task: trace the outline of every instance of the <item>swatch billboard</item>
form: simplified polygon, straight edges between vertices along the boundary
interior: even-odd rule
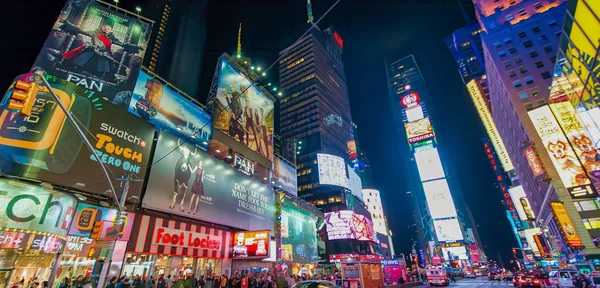
[[[213,127],[222,131],[241,143],[268,159],[273,159],[274,104],[274,101],[260,89],[249,81],[225,56],[222,56],[218,63],[218,86],[215,99],[214,97]]]
[[[211,117],[199,106],[191,100],[184,96],[178,93],[167,85],[142,70],[138,77],[129,107],[130,112],[150,122],[158,129],[166,130],[175,135],[201,147],[204,151],[208,151],[208,146],[212,133]]]
[[[272,231],[274,224],[274,197],[273,190],[259,181],[245,175],[228,165],[212,157],[197,146],[190,143],[184,143],[182,139],[161,130],[156,146],[155,153],[155,162],[152,166],[144,199],[142,203],[143,207],[214,223],[254,231],[267,230]]]
[[[38,94],[31,116],[27,117],[17,116],[15,112],[5,109],[9,97],[5,97],[0,108],[0,167],[4,173],[48,182],[55,185],[73,188],[91,193],[102,194],[110,188],[95,157],[84,144],[83,140],[45,87]],[[109,170],[109,175],[117,190],[122,176],[130,173],[136,179],[144,179],[154,137],[154,130],[151,125],[112,104],[100,101],[94,92],[86,90],[64,80],[49,76],[48,79],[61,102],[67,107],[87,136],[101,160]],[[142,182],[131,181],[129,186],[128,197],[134,196],[140,197]],[[32,80],[34,74],[26,74]]]
[[[48,74],[67,81],[93,92],[96,96],[118,105],[127,105],[138,75],[152,29],[151,24],[141,21],[139,17],[132,17],[100,5],[93,1],[68,0],[63,8],[34,64],[34,69],[43,70]]]
[[[297,171],[295,167],[291,164],[285,161],[278,157],[273,157],[273,164],[272,177],[273,187],[279,188],[296,196],[297,196]]]

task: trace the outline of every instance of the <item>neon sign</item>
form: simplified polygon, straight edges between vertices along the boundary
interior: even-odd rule
[[[343,40],[341,36],[340,36],[338,32],[334,32],[333,36],[335,41],[336,41],[341,48],[343,48]]]

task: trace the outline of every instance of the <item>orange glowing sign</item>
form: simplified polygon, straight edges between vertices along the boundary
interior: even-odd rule
[[[565,238],[567,244],[571,247],[577,248],[578,247],[582,247],[582,243],[567,212],[563,203],[561,202],[551,202],[551,209],[554,215],[556,221],[559,225],[559,227]]]

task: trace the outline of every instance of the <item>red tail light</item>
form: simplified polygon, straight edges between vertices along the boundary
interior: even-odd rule
[[[534,283],[535,284],[539,284],[540,281],[539,280],[535,280]]]

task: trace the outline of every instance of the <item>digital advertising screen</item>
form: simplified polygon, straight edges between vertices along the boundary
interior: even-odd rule
[[[223,224],[237,228],[251,231],[272,230],[274,226],[273,218],[274,212],[274,194],[272,189],[261,182],[243,174],[225,163],[212,157],[200,148],[189,143],[183,143],[182,139],[161,130],[155,150],[155,159],[163,159],[154,162],[150,174],[145,195],[142,203],[143,207],[214,223]]]
[[[201,147],[204,151],[208,151],[209,142],[212,135],[212,120],[209,114],[205,112],[202,108],[185,96],[178,93],[173,89],[148,74],[144,71],[140,71],[138,77],[129,107],[129,112],[142,118],[150,122],[158,129],[166,130],[170,133],[185,139],[189,142]]]
[[[417,105],[417,106],[410,108],[408,108],[404,110],[405,112],[406,118],[408,122],[413,122],[424,118],[424,115],[423,110],[421,105]]]
[[[434,138],[435,136],[429,117],[428,117],[408,123],[406,123],[405,126],[406,133],[409,144],[411,144]]]
[[[568,188],[572,188],[584,186],[591,184],[591,183],[573,150],[566,137],[563,133],[559,124],[548,106],[544,106],[528,112],[531,119],[538,134],[541,138],[545,149],[552,161],[564,185]],[[592,198],[596,197],[591,188],[587,189],[578,189],[580,190],[569,189],[572,198]]]
[[[6,174],[48,182],[54,185],[72,188],[91,193],[102,194],[111,189],[96,158],[84,144],[83,140],[48,90],[45,88],[38,93],[32,114],[27,117],[19,116],[15,113],[6,109],[10,97],[5,96],[0,108],[0,169]],[[131,174],[133,179],[144,180],[149,162],[155,130],[151,125],[112,104],[100,101],[94,93],[58,78],[50,78],[49,81],[61,102],[66,106],[93,146],[96,153],[109,171],[109,175],[120,198],[119,183],[124,175]],[[127,197],[140,197],[143,181],[130,181]],[[25,77],[38,82],[42,79],[35,79],[31,73]]]
[[[318,262],[316,218],[312,214],[297,206],[291,199],[284,197],[281,207],[281,246],[286,248],[282,252],[282,260],[292,262],[306,264]]]
[[[432,218],[435,219],[457,216],[455,207],[450,191],[448,184],[446,179],[441,179],[423,183],[423,188],[425,192],[426,199],[429,210]]]
[[[363,199],[362,186],[362,182],[360,176],[356,173],[354,169],[353,169],[349,166],[347,166],[348,170],[349,180],[349,186],[352,194],[356,197],[362,200]]]
[[[550,206],[555,220],[558,224],[561,231],[566,240],[568,247],[581,247],[582,245],[581,240],[576,231],[569,215],[568,215],[563,202],[552,202]]]
[[[443,254],[445,259],[448,260],[468,260],[467,250],[466,250],[465,246],[462,246],[458,247],[454,247],[442,248]]]
[[[132,17],[102,6],[92,1],[68,0],[62,10],[33,66],[36,70],[41,70],[50,75],[65,80],[88,90],[94,94],[94,98],[100,98],[126,108],[140,70],[152,28],[151,24],[142,21],[137,17]]]
[[[437,148],[433,148],[428,150],[417,152],[414,153],[421,181],[426,181],[435,179],[444,178],[445,176],[441,161],[438,152]]]
[[[513,201],[520,219],[525,221],[530,220],[535,220],[535,216],[533,211],[525,194],[523,187],[521,185],[508,189],[510,196]]]
[[[540,255],[540,251],[536,243],[535,242],[534,235],[540,234],[542,233],[540,229],[541,228],[530,228],[532,229],[528,229],[524,230],[525,237],[527,241],[529,248],[533,251],[534,255],[538,256]]]
[[[269,231],[243,231],[239,232],[236,232],[234,236],[234,244],[232,255],[232,259],[245,258],[267,258],[269,255]]]
[[[332,155],[319,153],[317,156],[318,164],[319,180],[319,184],[324,185],[331,185],[338,186],[350,189],[349,185],[349,181],[346,170],[346,165],[344,159],[340,157]]]
[[[283,190],[297,196],[297,169],[287,162],[283,160],[278,157],[274,157],[273,159],[272,182],[274,182],[273,187],[281,188]]]
[[[79,203],[70,228],[68,235],[73,236],[88,236],[91,234],[95,222],[106,221],[112,223],[109,225],[104,225],[101,235],[102,238],[106,237],[107,231],[116,220],[117,210],[83,203]],[[130,233],[132,229],[135,217],[135,213],[129,212],[122,212],[121,217],[123,221],[123,229],[119,232],[118,240],[126,241],[129,240]]]
[[[375,237],[373,226],[371,221],[363,215],[357,214],[350,210],[341,210],[341,211],[325,213],[327,235],[329,240],[346,239],[354,239],[362,241],[373,241]]]
[[[447,242],[460,241],[464,239],[459,222],[458,222],[457,218],[453,218],[449,219],[439,220],[434,220],[433,223],[437,237],[439,242]]]
[[[355,140],[351,140],[347,142],[347,152],[349,156],[350,159],[354,159],[357,158],[357,151],[356,142]]]
[[[219,129],[241,143],[268,159],[273,159],[274,103],[272,99],[261,91],[257,86],[252,84],[238,69],[223,56],[218,63],[218,85],[213,114],[213,124],[214,128]]]

